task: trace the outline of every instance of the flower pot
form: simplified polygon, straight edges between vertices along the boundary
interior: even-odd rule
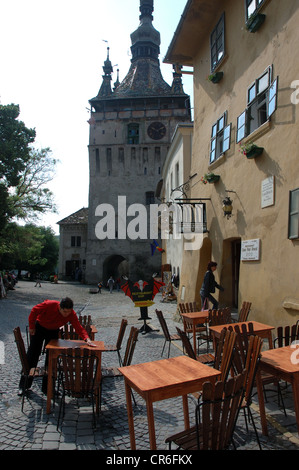
[[[246,153],[246,157],[249,159],[255,158],[259,156],[263,153],[264,148],[256,146]]]
[[[211,75],[210,81],[213,83],[218,83],[223,77],[223,72],[215,72],[215,73]]]
[[[249,32],[250,31],[252,33],[256,32],[260,27],[263,23],[265,21],[266,15],[258,13],[259,14],[254,15],[251,19],[248,19],[246,26]]]
[[[220,176],[219,175],[215,175],[213,176],[207,177],[207,179],[208,183],[212,184],[218,182],[220,178]]]

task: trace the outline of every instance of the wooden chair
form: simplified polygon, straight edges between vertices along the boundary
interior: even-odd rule
[[[130,332],[127,342],[126,348],[122,364],[123,367],[130,365],[132,361],[135,348],[138,338],[139,329],[133,326],[132,325]],[[101,406],[102,388],[103,380],[110,378],[123,377],[123,376],[117,367],[102,367],[101,372],[101,376],[100,399],[100,408]],[[132,396],[135,404],[134,396],[132,392]]]
[[[252,402],[252,392],[255,381],[256,374],[260,358],[263,341],[258,335],[251,335],[248,338],[247,332],[244,334],[238,334],[236,339],[235,350],[232,363],[236,372],[239,374],[245,371],[244,384],[244,396],[240,408],[241,410],[243,408],[247,432],[248,432],[247,416],[248,416],[248,421],[252,423],[256,437],[260,450],[262,450],[259,438],[250,406]]]
[[[164,343],[161,355],[162,356],[167,342],[169,343],[168,352],[168,356],[167,356],[169,359],[170,351],[170,346],[173,340],[174,341],[179,340],[181,339],[179,335],[177,334],[170,334],[169,331],[168,327],[162,312],[156,309],[156,314],[163,332],[165,340]]]
[[[75,331],[73,326],[71,324],[67,323],[59,330],[59,338],[67,340],[80,340],[81,338]],[[87,332],[89,337],[91,337],[92,332],[91,327],[88,323],[84,326],[82,325],[85,329]]]
[[[171,449],[171,443],[177,445],[178,449],[189,450],[224,450],[228,449],[232,441],[235,427],[238,416],[240,404],[243,396],[244,382],[244,371],[243,373],[226,381],[217,381],[214,387],[211,382],[205,382],[203,386],[201,403],[196,408],[196,422],[195,426],[167,438],[165,442],[169,444],[169,449]]]
[[[243,301],[238,317],[235,321],[234,319],[233,322],[243,322],[247,321],[250,311],[252,303],[251,302]]]
[[[227,329],[222,329],[216,349],[215,356],[209,354],[205,354],[201,356],[195,356],[194,352],[189,339],[185,333],[177,328],[177,330],[180,335],[185,343],[187,353],[191,358],[203,363],[209,364],[213,364],[213,367],[221,372],[220,380],[226,381],[232,364],[232,359],[234,351],[234,347],[237,335],[235,332]],[[191,394],[194,398],[199,399],[201,395],[201,392],[195,392]],[[189,347],[186,339],[186,337],[189,342]]]
[[[277,348],[290,345],[293,341],[295,341],[299,339],[299,326],[297,322],[295,325],[289,326],[282,327],[282,326],[278,327],[277,330],[276,336],[273,343],[274,347]]]
[[[197,355],[194,351],[189,338],[186,333],[177,327],[176,327],[178,334],[178,335],[182,342],[184,350],[190,358],[191,358],[205,364],[213,364],[215,360],[215,359],[214,355],[210,353]]]
[[[30,368],[28,362],[24,342],[21,332],[19,327],[16,327],[13,331],[17,347],[22,368],[21,373],[22,378],[23,376],[24,382],[24,390],[22,394],[22,403],[21,408],[23,412],[24,402],[25,396],[29,397],[28,396],[28,392],[31,386],[32,380],[36,378],[42,378],[46,376],[47,372],[44,367],[40,367]]]
[[[209,327],[214,326],[223,325],[232,323],[231,311],[232,310],[228,307],[225,308],[216,310],[209,310],[208,319],[208,327],[207,338],[208,350],[209,348],[209,343],[213,341],[212,335],[211,334],[209,330]]]
[[[92,323],[91,315],[79,315],[78,319],[81,325],[82,325],[85,329],[86,325],[91,325]]]
[[[105,345],[105,352],[114,352],[116,351],[118,355],[119,365],[122,366],[122,360],[120,352],[124,336],[127,326],[128,322],[127,319],[122,319],[121,323],[117,340],[115,345]]]
[[[98,395],[100,384],[96,382],[96,378],[98,366],[98,357],[89,350],[85,348],[75,348],[66,350],[66,352],[58,357],[57,365],[58,375],[58,392],[61,385],[62,388],[62,396],[60,402],[59,412],[57,422],[57,429],[58,431],[62,408],[64,415],[65,403],[65,396],[69,396],[75,398],[83,398],[90,399],[91,401],[93,417],[92,423],[94,428],[96,427],[95,410],[95,399]]]

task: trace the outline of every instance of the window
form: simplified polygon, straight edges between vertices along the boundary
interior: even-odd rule
[[[239,142],[245,137],[249,135],[270,119],[270,118],[277,108],[278,76],[271,84],[272,72],[272,67],[268,67],[266,71],[251,84],[247,92],[247,107],[243,113],[237,118],[237,137],[236,141]]]
[[[290,191],[289,210],[289,223],[288,238],[291,239],[295,239],[299,238],[299,189],[295,189],[297,190]]]
[[[146,192],[146,205],[155,204],[155,197],[154,192],[150,191],[148,192]]]
[[[230,148],[231,124],[226,125],[227,115],[226,111],[217,121],[212,127],[211,139],[210,150],[210,164],[217,160],[220,156]]]
[[[225,17],[224,12],[221,17],[216,26],[212,32],[210,38],[211,61],[211,71],[213,72],[216,68],[223,58],[225,53],[225,30],[224,25],[225,27],[224,19]]]
[[[71,236],[71,247],[76,247],[74,246],[81,247],[81,236]]]
[[[139,125],[137,124],[129,124],[128,127],[128,144],[139,144]]]
[[[266,0],[245,0],[245,6],[246,22],[250,17],[250,16],[256,13],[264,2]]]

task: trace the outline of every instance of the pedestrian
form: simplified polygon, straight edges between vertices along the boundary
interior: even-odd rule
[[[38,283],[40,288],[41,286],[41,277],[39,273],[38,273],[36,277],[36,282],[35,287],[37,287]]]
[[[98,284],[98,293],[101,293],[101,290],[103,286],[103,282],[101,280]]]
[[[48,300],[34,306],[29,315],[29,324],[30,344],[27,353],[27,357],[29,368],[33,368],[37,366],[44,342],[46,346],[51,339],[58,339],[59,329],[64,325],[70,322],[74,328],[76,333],[90,346],[94,346],[93,345],[85,329],[81,325],[73,308],[73,300],[67,297],[60,301]],[[23,393],[25,384],[24,377],[22,377],[19,386],[19,396]],[[47,387],[47,378],[45,377],[43,381],[42,389],[44,393],[46,393]],[[48,358],[46,354],[46,367],[47,365]]]
[[[112,275],[108,280],[108,286],[110,293],[112,293],[114,284],[114,281]]]
[[[210,294],[215,293],[215,288],[219,289],[220,291],[224,290],[222,286],[218,284],[215,280],[214,273],[217,267],[217,262],[209,262],[207,268],[202,285],[200,291],[201,300],[203,310],[208,308],[207,302],[211,301],[214,310],[218,310],[218,301]]]

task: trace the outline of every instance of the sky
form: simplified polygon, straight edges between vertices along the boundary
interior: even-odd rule
[[[107,45],[110,49],[110,59],[114,67],[113,84],[117,77],[117,68],[122,82],[130,67],[130,35],[139,25],[139,0],[42,0],[3,0],[0,5],[0,104],[5,105],[12,103],[20,105],[20,119],[27,127],[36,129],[35,149],[50,147],[54,159],[59,159],[54,180],[46,185],[53,191],[58,213],[46,215],[39,220],[38,225],[51,226],[55,233],[59,233],[57,222],[83,207],[88,207],[89,170],[88,161],[89,126],[89,100],[97,95],[102,82],[103,64],[107,57]],[[172,84],[172,66],[162,63],[188,0],[154,0],[153,25],[161,34],[160,61],[162,74],[167,83]],[[192,76],[183,75],[184,92],[192,95]]]

